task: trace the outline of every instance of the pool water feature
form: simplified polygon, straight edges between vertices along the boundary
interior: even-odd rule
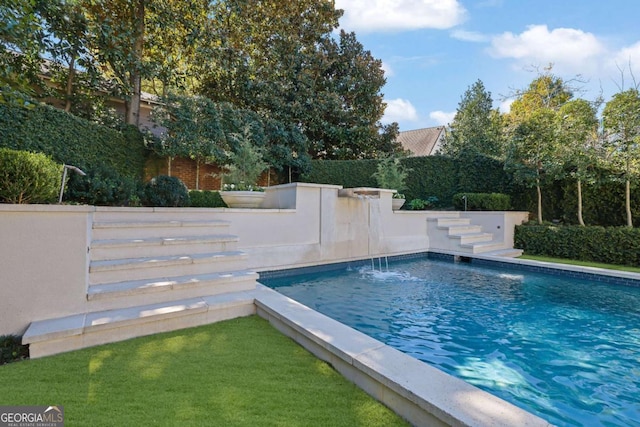
[[[619,286],[536,273],[499,270],[443,261],[417,260],[389,263],[389,269],[372,269],[371,265],[340,272],[329,272],[260,281],[281,293],[385,343],[510,402],[559,426],[627,426],[640,424],[640,288]]]

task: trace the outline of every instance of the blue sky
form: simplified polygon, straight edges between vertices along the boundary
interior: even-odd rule
[[[548,64],[553,63],[553,73],[567,80],[580,79],[574,83],[580,90],[577,96],[593,101],[601,92],[606,101],[623,86],[625,90],[633,86],[632,75],[640,82],[640,0],[484,0],[476,1],[452,0],[335,0],[336,7],[346,11],[340,22],[342,29],[356,32],[358,39],[375,58],[382,60],[387,82],[382,90],[387,107],[383,123],[397,121],[402,131],[445,124],[450,122],[466,89],[480,78],[491,95],[495,107],[508,112],[510,96],[516,89],[524,89]]]

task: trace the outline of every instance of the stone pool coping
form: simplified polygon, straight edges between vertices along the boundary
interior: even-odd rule
[[[329,363],[340,373],[414,425],[419,426],[449,425],[464,426],[552,426],[547,421],[464,381],[441,371],[303,305],[263,285],[257,285],[255,302],[257,313],[319,358]],[[487,254],[475,254],[441,251],[411,254],[389,258],[389,260],[425,258],[469,262],[476,265],[537,272],[597,281],[617,285],[640,286],[640,274],[599,268],[503,257]],[[261,278],[268,279],[291,275],[339,269],[350,266],[369,264],[369,259],[357,262],[341,263],[296,269],[261,272]]]
[[[257,314],[266,319],[280,331],[304,347],[317,357],[329,363],[341,374],[415,426],[532,426],[551,426],[548,422],[518,407],[453,376],[447,374],[429,365],[305,306],[259,283],[255,291],[255,303]]]

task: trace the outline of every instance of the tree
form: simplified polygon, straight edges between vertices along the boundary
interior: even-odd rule
[[[596,116],[597,107],[583,99],[570,100],[560,107],[557,117],[561,153],[567,165],[571,167],[570,175],[576,180],[578,205],[577,210],[579,225],[585,226],[582,214],[582,185],[583,181],[594,182],[594,167],[597,161],[598,141],[598,120]]]
[[[166,156],[169,160],[169,177],[171,174],[170,162],[172,158],[179,156],[193,159],[196,163],[196,189],[199,189],[199,171],[202,163],[221,162],[225,157],[226,141],[219,112],[216,105],[206,97],[194,97],[170,95],[164,99],[163,104],[154,111],[154,119],[161,125],[167,129],[167,133],[162,137],[160,145],[156,147],[156,152],[162,156]]]
[[[572,98],[572,92],[562,79],[551,74],[550,68],[531,82],[527,90],[518,93],[517,98],[512,104],[510,113],[507,118],[507,133],[510,139],[505,162],[505,169],[513,172],[515,179],[528,187],[535,187],[537,194],[537,216],[539,224],[543,222],[542,208],[542,197],[541,186],[544,179],[556,179],[562,171],[562,166],[559,154],[560,146],[557,137],[557,110]]]
[[[459,103],[457,111],[441,149],[442,154],[456,156],[464,152],[469,153],[482,154],[495,157],[501,155],[503,151],[499,113],[492,108],[493,102],[490,92],[487,92],[482,81],[478,80],[466,90]]]
[[[374,157],[399,150],[399,146],[395,143],[397,127],[379,125],[384,109],[380,89],[385,82],[380,63],[357,41],[355,34],[342,32],[337,41],[331,32],[337,27],[341,11],[336,11],[332,1],[303,0],[294,2],[268,2],[257,0],[227,0],[217,2],[212,12],[216,42],[204,50],[214,65],[203,71],[202,93],[217,101],[229,101],[241,107],[254,109],[265,119],[274,120],[289,128],[297,127],[309,142],[307,155],[318,158],[351,158]]]
[[[42,27],[43,23],[41,18],[37,12],[36,2],[29,0],[16,0],[0,4],[0,87],[27,94],[35,94],[34,87],[42,87],[39,77],[42,61],[40,54],[44,47],[44,32]],[[5,98],[0,97],[0,103]]]
[[[552,109],[540,109],[531,113],[526,119],[519,122],[511,131],[511,139],[506,158],[505,169],[513,172],[515,180],[529,187],[535,187],[537,195],[537,215],[538,223],[542,224],[543,220],[542,211],[542,196],[541,187],[545,178],[552,178],[561,169],[562,165],[558,156],[558,147],[555,130],[556,114]]]
[[[617,170],[621,172],[621,178],[625,183],[625,207],[628,227],[633,227],[630,197],[631,184],[640,167],[640,94],[637,88],[633,88],[617,93],[606,104],[603,111],[603,121],[607,136],[604,143],[609,163]]]

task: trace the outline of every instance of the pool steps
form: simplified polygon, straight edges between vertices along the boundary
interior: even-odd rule
[[[430,239],[436,242],[432,246],[436,249],[450,251],[458,253],[481,254],[490,254],[498,256],[513,257],[521,256],[522,251],[508,247],[504,242],[496,240],[493,234],[483,231],[483,226],[470,223],[472,219],[460,217],[460,213],[456,212],[441,216],[428,218]],[[447,238],[438,238],[437,234],[445,234]]]

